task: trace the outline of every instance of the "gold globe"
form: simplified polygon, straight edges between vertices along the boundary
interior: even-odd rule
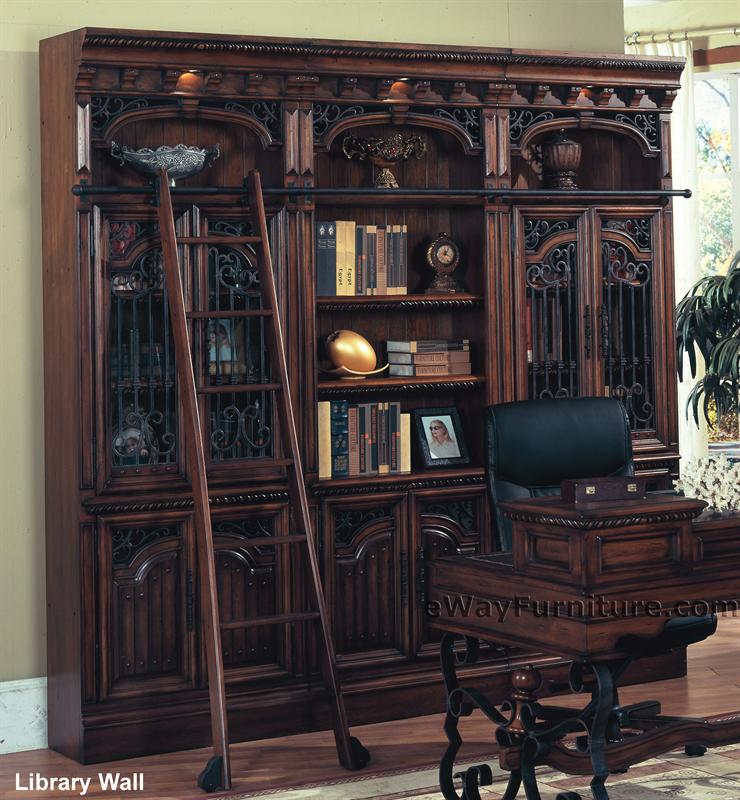
[[[369,373],[375,369],[377,362],[376,354],[370,343],[362,336],[352,330],[339,330],[332,333],[327,337],[326,344],[327,356],[335,368],[344,368],[355,373]]]

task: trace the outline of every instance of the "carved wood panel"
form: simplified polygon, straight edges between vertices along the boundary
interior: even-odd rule
[[[187,688],[193,685],[194,663],[192,648],[194,628],[189,523],[183,515],[156,519],[149,514],[140,518],[109,518],[100,520],[98,546],[100,577],[99,594],[100,614],[98,635],[100,651],[100,699],[114,695],[137,695],[149,692]]]
[[[408,616],[409,591],[408,550],[406,546],[405,499],[396,495],[376,495],[370,498],[327,500],[324,506],[323,539],[326,551],[325,563],[327,580],[327,593],[331,611],[338,661],[358,664],[392,660],[405,657],[407,637],[405,622]]]
[[[473,493],[453,493],[425,492],[416,494],[412,505],[413,547],[414,554],[412,575],[414,602],[413,631],[413,652],[418,656],[422,655],[437,656],[441,634],[429,628],[425,611],[426,597],[426,577],[430,563],[441,557],[470,554],[488,551],[490,532],[488,528],[487,497],[484,489]]]
[[[299,581],[288,549],[270,545],[250,545],[250,538],[283,535],[287,533],[287,506],[276,508],[250,510],[249,515],[243,509],[214,517],[213,524],[216,576],[220,619],[225,622],[287,612],[293,602],[290,591]],[[289,628],[271,625],[223,631],[221,635],[222,650],[227,679],[232,680],[285,673],[290,662],[293,638]]]

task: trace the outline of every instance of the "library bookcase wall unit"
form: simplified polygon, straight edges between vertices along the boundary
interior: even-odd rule
[[[81,761],[91,762],[205,745],[210,735],[194,553],[192,512],[153,199],[143,178],[117,165],[109,154],[112,141],[134,148],[174,145],[221,146],[220,159],[173,190],[180,235],[222,234],[224,242],[208,248],[181,246],[187,302],[220,311],[254,308],[254,254],[228,237],[245,235],[243,195],[218,190],[241,186],[248,169],[259,168],[268,204],[270,233],[326,588],[351,721],[355,724],[442,710],[435,635],[425,627],[425,567],[437,556],[496,549],[485,483],[483,411],[491,403],[520,399],[613,394],[623,400],[633,428],[638,469],[659,486],[677,471],[677,417],[672,340],[670,112],[682,65],[678,60],[461,48],[86,29],[41,41],[49,724],[49,746]],[[284,472],[272,462],[276,437],[270,395],[258,386],[270,378],[259,323],[233,319],[195,357],[214,388],[199,400],[207,438],[222,620],[299,608],[304,592],[281,548],[250,545],[250,538],[289,528]],[[416,461],[408,475],[321,480],[317,476],[317,403],[337,398],[357,402],[401,402],[401,409],[458,407],[472,460],[468,466],[424,470]],[[283,633],[269,627],[228,632],[223,636],[232,739],[259,738],[328,726],[312,639],[297,625]],[[318,219],[408,226],[407,295],[316,297],[313,229]],[[364,335],[384,358],[385,340],[470,338],[471,375],[339,381],[322,372],[320,344],[330,332],[346,327]],[[343,136],[387,136],[395,132],[419,134],[427,153],[394,165],[399,190],[373,190],[371,165],[342,155]],[[540,146],[561,128],[583,148],[576,192],[543,189]],[[461,247],[460,294],[428,295],[424,248],[442,231]],[[535,661],[553,681],[564,677],[561,660],[492,648],[472,672],[488,691],[504,690],[512,666]],[[632,674],[669,677],[686,669],[681,653]],[[230,393],[229,385],[255,383],[253,394]]]

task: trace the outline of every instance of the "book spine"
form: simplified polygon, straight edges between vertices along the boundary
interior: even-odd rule
[[[379,457],[378,446],[378,403],[372,403],[370,406],[371,432],[370,436],[371,452],[371,474],[378,474]]]
[[[332,221],[318,222],[317,224],[317,296],[331,296],[336,294],[336,222]]]
[[[400,421],[399,417],[400,413],[400,403],[394,402],[390,404],[390,472],[395,473],[399,471],[399,455]]]
[[[348,408],[348,434],[349,444],[348,448],[349,458],[349,476],[354,477],[360,475],[360,444],[359,435],[358,408],[355,404]]]
[[[409,413],[404,413],[400,415],[400,426],[401,430],[400,441],[401,452],[400,461],[400,473],[411,473],[411,445],[410,436],[411,426]]]
[[[349,401],[331,401],[331,446],[332,476],[337,478],[349,476],[349,450],[348,417]]]
[[[367,429],[367,404],[362,404],[357,406],[358,428],[359,471],[360,476],[366,474],[367,468],[367,440],[368,436]]]
[[[335,295],[340,296],[345,294],[344,261],[346,248],[345,241],[346,226],[344,221],[339,220],[335,222],[336,236],[336,250],[335,273]]]
[[[437,364],[442,364],[442,365],[466,362],[470,363],[470,350],[462,350],[460,351],[430,352],[426,353],[405,353],[390,351],[388,359],[391,364],[420,365]]]
[[[387,294],[387,263],[386,240],[386,230],[384,226],[378,226],[376,239],[377,245],[376,258],[377,266],[376,289],[375,294],[379,295],[383,295]]]
[[[328,401],[319,401],[318,406],[318,473],[319,479],[330,479],[332,475],[331,432],[330,416],[331,414],[330,409],[331,403]]]
[[[401,276],[400,285],[400,294],[408,294],[408,226],[405,224],[401,226],[400,242],[399,259]]]
[[[365,225],[356,225],[356,268],[355,291],[356,295],[365,295]]]
[[[367,237],[367,249],[368,253],[367,268],[367,287],[366,294],[373,295],[376,293],[377,277],[377,225],[366,225]]]
[[[402,283],[401,276],[401,259],[400,255],[401,241],[401,225],[392,225],[391,246],[393,269],[393,273],[391,281],[392,290],[391,294],[401,294]]]
[[[345,223],[346,227],[345,242],[346,247],[345,256],[345,294],[351,296],[356,295],[356,224],[353,220]]]
[[[414,365],[390,364],[388,371],[389,376],[399,376],[403,377],[424,376],[465,375],[470,374],[470,362],[465,363],[458,363],[439,365]]]
[[[378,437],[380,446],[378,470],[379,474],[388,474],[389,470],[389,455],[388,448],[389,440],[388,417],[388,403],[379,403],[379,432]]]
[[[415,340],[405,341],[387,340],[386,347],[388,352],[419,353],[458,351],[469,350],[469,339],[462,340]]]

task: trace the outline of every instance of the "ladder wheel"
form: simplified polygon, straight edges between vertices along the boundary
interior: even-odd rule
[[[358,738],[354,737],[350,737],[350,741],[352,762],[349,768],[352,770],[359,770],[365,767],[370,762],[370,753],[362,744]]]
[[[705,746],[693,744],[687,744],[684,749],[686,755],[690,757],[701,757],[706,753],[707,749]]]
[[[212,756],[208,761],[205,767],[199,775],[197,783],[199,787],[206,792],[211,793],[222,787],[223,758],[220,756]]]

